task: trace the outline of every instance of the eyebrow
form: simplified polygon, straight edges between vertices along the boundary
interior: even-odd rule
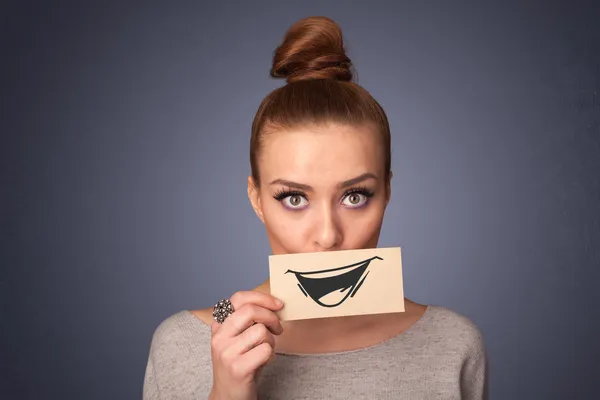
[[[338,184],[338,188],[345,188],[351,186],[369,179],[377,179],[377,176],[371,173],[365,173],[356,177],[349,179]],[[268,184],[270,185],[279,184],[283,185],[300,190],[311,191],[314,189],[311,186],[304,184],[282,179],[275,179]]]

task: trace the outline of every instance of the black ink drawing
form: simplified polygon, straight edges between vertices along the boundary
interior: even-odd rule
[[[372,260],[376,259],[383,260],[381,257],[375,256],[368,259],[349,265],[341,267],[317,271],[301,272],[289,270],[284,273],[294,273],[298,281],[298,286],[304,295],[311,298],[319,305],[325,307],[337,307],[350,297],[354,297],[358,290],[362,285],[369,273],[367,270]]]

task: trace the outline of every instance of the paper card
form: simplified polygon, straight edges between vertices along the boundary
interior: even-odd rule
[[[401,251],[399,247],[328,252],[269,255],[270,281],[271,294],[283,301],[285,305],[278,313],[281,320],[295,320],[328,317],[405,312],[402,274]]]

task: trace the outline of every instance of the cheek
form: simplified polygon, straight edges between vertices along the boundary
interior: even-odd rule
[[[373,241],[378,239],[382,225],[385,205],[374,202],[362,210],[347,210],[343,215],[344,247],[357,248],[369,247],[373,246]]]
[[[301,218],[300,213],[295,213],[287,210],[282,206],[274,202],[269,202],[263,206],[263,211],[265,227],[270,239],[283,248],[289,250],[295,249],[302,245],[302,239],[305,235],[306,218]]]
[[[371,243],[373,239],[375,239],[379,236],[382,220],[377,214],[368,218],[360,218],[352,217],[345,223],[344,234],[344,239],[345,245],[354,248],[361,248]]]

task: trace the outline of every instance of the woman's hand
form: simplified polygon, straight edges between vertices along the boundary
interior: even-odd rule
[[[281,301],[268,294],[252,291],[237,292],[230,298],[234,311],[222,324],[213,321],[211,346],[213,369],[213,385],[210,396],[211,400],[257,400],[255,380],[257,371],[271,359],[274,354],[275,341],[274,336],[283,333],[283,327],[274,311],[278,310],[284,305]]]

